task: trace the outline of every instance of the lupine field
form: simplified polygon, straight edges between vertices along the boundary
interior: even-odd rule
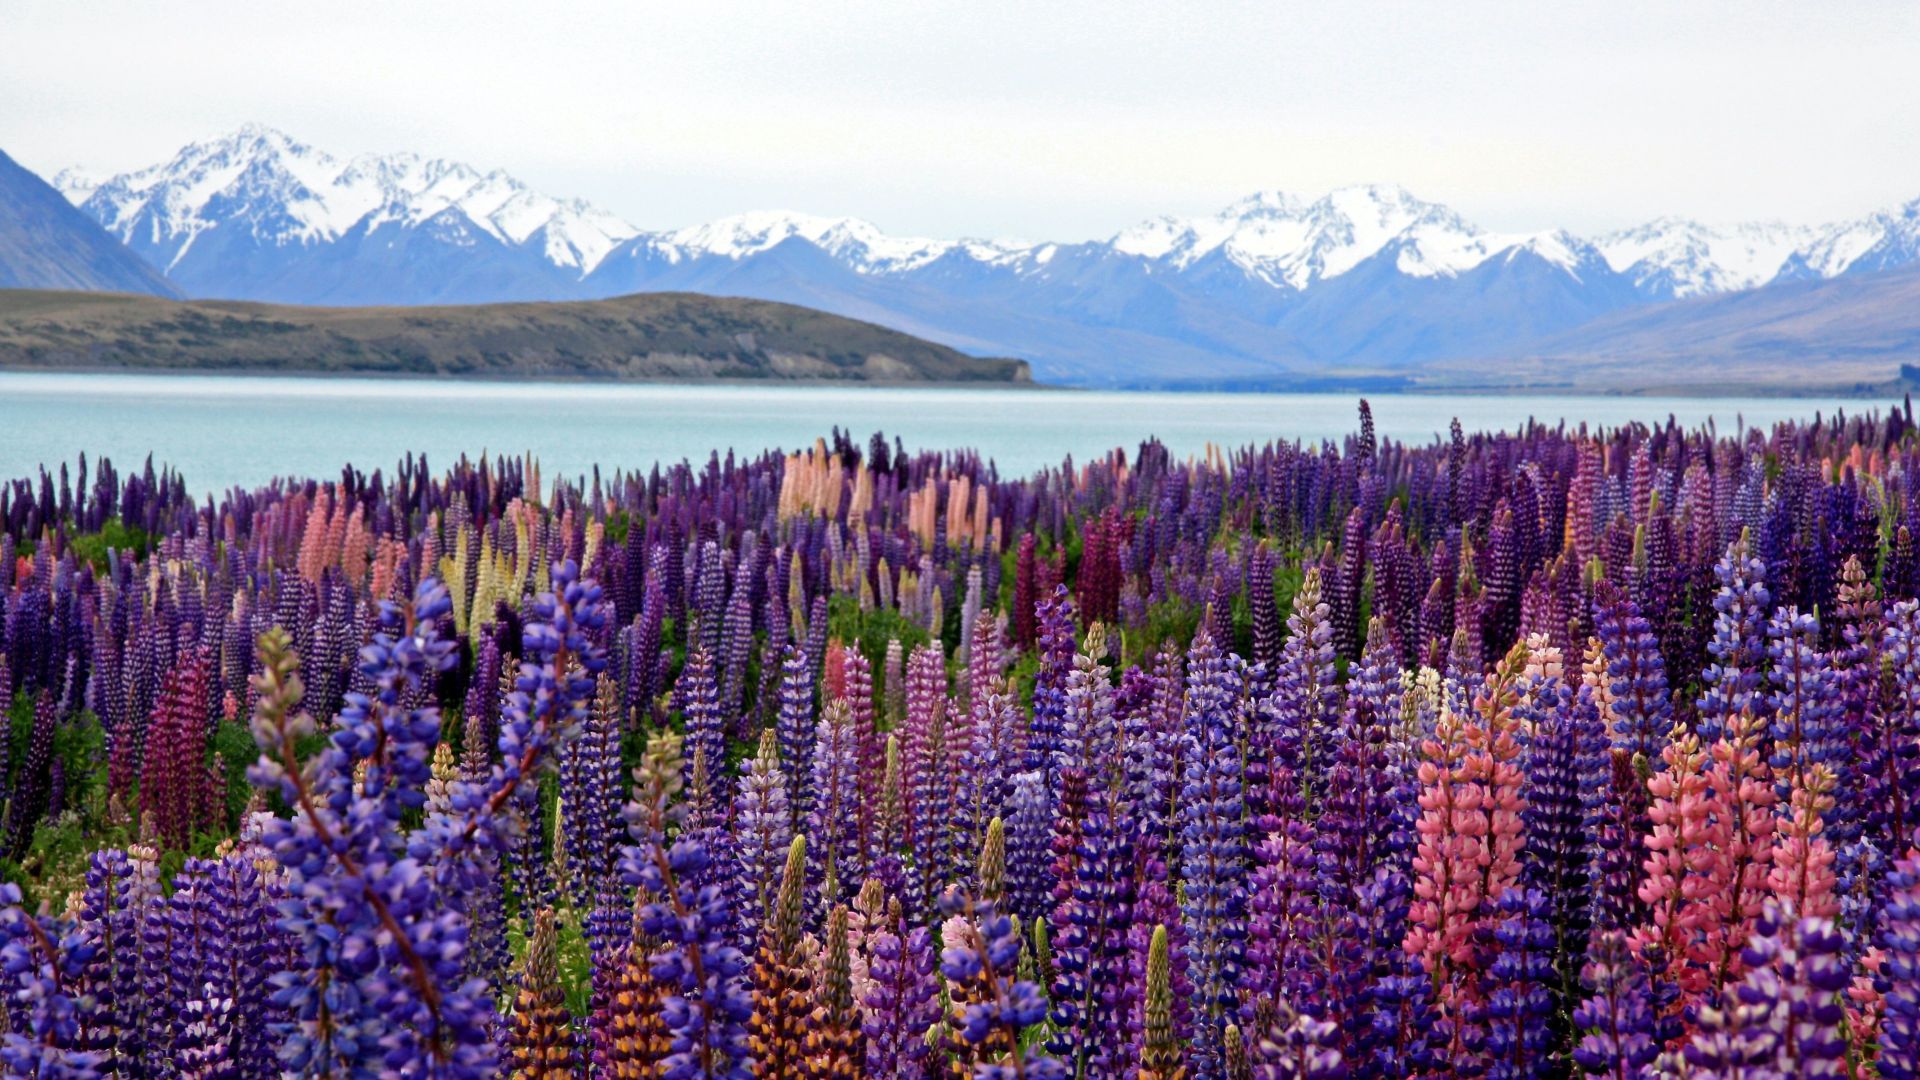
[[[0,741],[0,979],[8,1077],[1035,1078],[1238,1080],[1321,1077],[1915,1077],[1920,1055],[1920,446],[1910,408],[1728,434],[1666,426],[1463,434],[1417,447],[1376,439],[1365,404],[1343,446],[1273,442],[1180,462],[1159,444],[1011,478],[971,451],[925,452],[836,434],[808,451],[544,482],[536,462],[506,459],[279,482],[206,500],[165,467],[83,460],[0,486],[0,673],[12,738]]]

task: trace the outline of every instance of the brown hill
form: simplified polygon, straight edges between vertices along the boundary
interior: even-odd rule
[[[788,304],[677,293],[640,294],[598,301],[429,307],[315,308],[226,301],[180,301],[120,294],[0,290],[0,369],[104,371],[196,370],[235,373],[328,374],[637,380],[749,379],[878,383],[1030,383],[1026,361],[978,358],[883,327]]]

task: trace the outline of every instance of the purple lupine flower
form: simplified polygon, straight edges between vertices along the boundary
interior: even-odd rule
[[[857,880],[864,871],[858,825],[858,809],[861,793],[856,783],[858,767],[858,749],[845,700],[829,702],[817,724],[811,762],[813,772],[807,826],[812,873],[816,885],[830,878],[844,889]],[[823,896],[822,908],[840,901],[838,895]]]
[[[1068,1064],[1073,1075],[1118,1075],[1122,1070],[1128,1045],[1125,988],[1130,966],[1124,929],[1133,923],[1134,891],[1130,826],[1098,804],[1088,814],[1079,829],[1079,848],[1068,896],[1056,906],[1049,924],[1054,955],[1052,1014],[1054,1034],[1050,1049]]]
[[[664,732],[654,738],[636,781],[636,796],[627,813],[632,842],[621,857],[622,879],[652,898],[639,912],[636,926],[658,946],[649,959],[652,976],[671,990],[660,1014],[671,1034],[670,1054],[661,1062],[662,1076],[674,1080],[748,1080],[752,1076],[747,1024],[752,1012],[747,959],[734,942],[739,938],[724,888],[711,880],[707,853],[697,839],[684,838],[667,845],[667,829],[679,816],[672,799],[682,785],[679,736]]]
[[[1596,854],[1589,844],[1590,794],[1583,787],[1582,763],[1588,764],[1599,740],[1597,713],[1590,708],[1590,693],[1578,704],[1574,693],[1557,678],[1530,687],[1515,710],[1516,719],[1534,732],[1524,751],[1525,801],[1522,818],[1527,841],[1522,851],[1523,882],[1540,893],[1548,907],[1546,915],[1554,929],[1556,949],[1573,971],[1581,963],[1580,946],[1586,940],[1591,914],[1591,898],[1588,883]]]
[[[1054,815],[1053,799],[1042,772],[1033,770],[1014,776],[1007,826],[1007,906],[1010,911],[1030,920],[1050,910],[1049,897],[1051,885],[1049,861]]]
[[[1275,1020],[1258,1040],[1252,1053],[1256,1060],[1250,1074],[1257,1080],[1339,1080],[1349,1074],[1342,1055],[1335,1047],[1339,1034],[1336,1025],[1295,1011],[1291,1005],[1283,1002],[1277,1006]]]
[[[863,945],[866,952],[869,988],[864,1000],[863,1032],[867,1040],[866,1075],[879,1080],[919,1080],[927,1076],[931,1052],[925,1033],[939,1021],[940,1009],[936,962],[930,931],[926,926],[908,926],[895,900],[879,925],[868,927]]]
[[[747,765],[734,806],[734,834],[740,871],[739,886],[739,921],[745,943],[754,944],[771,908],[793,834],[794,817],[789,801],[790,785],[772,732],[764,733],[757,756]]]
[[[1891,851],[1905,847],[1916,823],[1915,799],[1920,798],[1920,603],[1905,599],[1891,607],[1885,625],[1884,656],[1891,671],[1891,700],[1881,707],[1864,709],[1867,729],[1857,776],[1861,776],[1861,799],[1868,810],[1869,836],[1882,850]]]
[[[1274,582],[1279,563],[1270,546],[1260,544],[1250,558],[1248,573],[1248,598],[1253,644],[1253,661],[1272,670],[1277,669],[1284,635],[1282,621],[1274,593]]]
[[[795,821],[804,821],[810,815],[813,783],[813,749],[815,740],[813,667],[804,651],[788,646],[782,654],[776,726],[781,758],[788,782],[788,804]]]
[[[947,701],[945,664],[938,644],[916,647],[909,662],[905,679],[907,700],[901,743],[901,777],[905,806],[905,837],[912,860],[914,887],[904,899],[910,913],[924,912],[949,869],[951,847],[949,833],[953,825],[952,794],[945,735]]]
[[[697,648],[690,652],[679,679],[678,694],[685,718],[684,727],[687,765],[689,769],[696,754],[704,754],[715,780],[722,779],[718,767],[726,758],[726,721],[718,699],[719,692],[712,660],[708,654]]]
[[[1878,1075],[1886,1080],[1913,1080],[1920,1075],[1920,853],[1910,847],[1885,880],[1885,900],[1879,916],[1879,944],[1885,956],[1876,983],[1886,1006],[1880,1029],[1879,1050],[1875,1063]],[[1912,606],[1911,600],[1899,606]]]
[[[1853,755],[1837,685],[1824,654],[1816,649],[1820,629],[1814,619],[1789,606],[1778,610],[1768,626],[1771,679],[1776,689],[1769,695],[1773,752],[1770,761],[1781,802],[1786,802],[1812,768],[1823,765],[1834,774],[1834,790],[1843,793],[1824,817],[1825,833],[1837,848],[1851,840],[1856,830],[1848,781]]]
[[[1208,636],[1199,636],[1189,656],[1185,769],[1181,807],[1184,893],[1182,908],[1190,943],[1191,977],[1195,988],[1196,1024],[1193,1059],[1200,1073],[1218,1069],[1225,1027],[1237,1008],[1240,973],[1244,954],[1247,857],[1240,776],[1241,757],[1230,727],[1239,691],[1235,676]]]
[[[648,573],[644,599],[634,622],[628,661],[625,698],[631,725],[636,726],[651,721],[655,700],[662,690],[663,667],[662,638],[667,603],[664,586],[657,575]]]
[[[617,691],[611,680],[602,680],[594,702],[579,730],[559,748],[560,817],[565,838],[570,890],[577,908],[590,910],[613,867],[615,831],[621,803],[621,713]]]
[[[78,926],[28,914],[23,908],[20,887],[12,882],[0,884],[0,967],[7,990],[9,1030],[0,1039],[0,1059],[10,1076],[88,1080],[99,1075],[103,1055],[85,1047],[82,1029],[85,1005],[76,992],[94,952],[93,940]]]
[[[1849,985],[1850,975],[1841,954],[1844,943],[1840,932],[1829,919],[1796,918],[1791,909],[1770,904],[1742,955],[1749,974],[1728,989],[1721,1007],[1701,1009],[1697,1032],[1685,1048],[1686,1060],[1700,1077],[1728,1078],[1758,1075],[1793,1076],[1844,1076],[1848,1046],[1844,1031],[1845,1009],[1838,997]]]
[[[1555,1075],[1558,1067],[1551,1051],[1552,1030],[1549,1024],[1555,1013],[1555,989],[1558,977],[1554,967],[1557,931],[1549,917],[1551,910],[1548,895],[1535,888],[1509,889],[1496,904],[1498,915],[1491,932],[1498,952],[1485,973],[1489,991],[1485,1007],[1488,1025],[1487,1052],[1490,1062],[1487,1076],[1507,1080],[1534,1080]]]
[[[1604,651],[1614,726],[1609,734],[1614,746],[1651,761],[1658,761],[1672,729],[1673,708],[1663,659],[1650,625],[1631,598],[1616,590],[1602,606],[1596,629]]]
[[[1707,647],[1713,661],[1702,674],[1707,689],[1698,702],[1699,720],[1695,728],[1704,742],[1717,739],[1723,734],[1727,718],[1748,707],[1764,718],[1767,703],[1762,693],[1766,652],[1765,629],[1771,606],[1763,562],[1751,556],[1745,539],[1730,546],[1714,570],[1721,587],[1713,602],[1715,613],[1713,636]]]
[[[438,620],[451,606],[445,588],[431,578],[421,581],[410,606],[383,605],[381,631],[360,653],[359,669],[375,690],[374,696],[351,693],[330,744],[304,769],[298,768],[294,742],[313,727],[302,712],[284,633],[263,644],[262,704],[253,721],[262,756],[250,773],[257,785],[276,787],[300,812],[293,820],[272,819],[262,837],[289,878],[281,927],[300,942],[299,966],[274,976],[274,1004],[291,1014],[283,1056],[287,1068],[354,1071],[397,1060],[429,1060],[447,1076],[487,1076],[496,1068],[488,1000],[465,976],[466,922],[437,890],[420,860],[409,855],[398,830],[402,812],[423,805],[428,748],[438,736],[439,718],[433,707],[406,709],[401,703],[429,674],[452,666],[453,644],[438,639]],[[430,827],[416,834],[415,841],[444,831]]]
[[[956,887],[942,894],[939,908],[949,923],[948,942],[941,955],[940,969],[951,986],[966,987],[968,1001],[958,1016],[960,1038],[972,1063],[971,1080],[1067,1080],[1073,1072],[1062,1062],[1026,1045],[1025,1031],[1045,1021],[1049,1012],[1046,996],[1034,983],[1017,978],[1017,966],[1022,942],[1011,917],[997,912],[991,903],[975,900]]]
[[[1064,729],[1069,677],[1073,669],[1075,632],[1072,607],[1065,586],[1058,586],[1051,598],[1037,603],[1037,636],[1040,665],[1035,681],[1027,767],[1051,771],[1057,768],[1064,745]]]
[[[1595,936],[1581,977],[1588,995],[1571,1014],[1578,1041],[1571,1055],[1584,1072],[1619,1080],[1652,1080],[1654,1062],[1659,1052],[1650,1005],[1646,973],[1620,930],[1605,930]]]

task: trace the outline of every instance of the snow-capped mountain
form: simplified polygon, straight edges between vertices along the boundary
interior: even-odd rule
[[[1261,192],[1233,203],[1213,217],[1196,219],[1161,217],[1119,233],[1110,244],[1116,250],[1181,271],[1215,252],[1250,275],[1278,288],[1302,291],[1325,279],[1341,275],[1397,240],[1403,244],[1395,266],[1412,277],[1453,276],[1478,264],[1505,243],[1482,232],[1442,205],[1422,201],[1398,186],[1371,185],[1342,188],[1315,199],[1280,191]]]
[[[1774,280],[1791,255],[1810,246],[1821,233],[1814,228],[1775,222],[1750,223],[1719,227],[1670,216],[1598,237],[1597,244],[1613,268],[1627,275],[1652,298],[1681,298],[1748,289]]]
[[[1757,288],[1772,282],[1855,274],[1920,262],[1920,202],[1819,229],[1773,223],[1718,226],[1670,217],[1586,240],[1557,229],[1522,235],[1486,232],[1448,208],[1391,185],[1351,186],[1320,195],[1260,191],[1205,217],[1158,217],[1091,243],[948,240],[892,235],[865,220],[758,211],[668,231],[644,231],[593,205],[539,193],[502,172],[406,153],[337,158],[273,129],[252,124],[220,139],[188,145],[166,162],[112,177],[66,169],[54,185],[187,294],[301,303],[395,304],[601,297],[636,291],[679,290],[790,301],[873,321],[970,350],[1031,358],[1038,378],[1091,383],[1282,380],[1338,362],[1348,372],[1392,373],[1436,357],[1463,355],[1528,334],[1552,334],[1625,306]]]
[[[395,232],[416,232],[452,247],[492,253],[499,247],[578,278],[637,229],[579,200],[559,200],[531,189],[504,173],[409,153],[336,158],[271,128],[250,124],[220,139],[190,144],[166,162],[103,180],[69,169],[56,175],[56,186],[111,232],[194,294],[299,301],[325,286],[293,270],[308,262],[325,278],[329,251],[380,236],[391,249]],[[395,303],[452,297],[426,295],[398,297]],[[251,279],[235,280],[232,271],[245,267]]]

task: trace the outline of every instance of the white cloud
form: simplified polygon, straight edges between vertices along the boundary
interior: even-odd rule
[[[46,174],[71,163],[111,171],[159,160],[183,143],[259,119],[337,154],[405,148],[504,168],[549,193],[584,196],[645,227],[672,227],[761,206],[867,216],[892,231],[933,235],[1105,236],[1153,212],[1206,212],[1257,188],[1322,190],[1348,182],[1396,181],[1492,229],[1599,228],[1675,212],[1718,221],[1760,216],[1819,222],[1920,195],[1920,7],[1905,4],[1599,3],[1049,3],[949,2],[602,4],[415,3],[1,3],[8,61],[0,66],[0,147]]]

